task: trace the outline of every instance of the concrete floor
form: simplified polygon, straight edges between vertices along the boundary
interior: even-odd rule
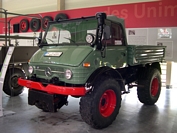
[[[177,106],[176,101],[177,93],[177,89],[173,89],[167,90],[168,89],[163,89],[160,97],[156,105],[152,106],[145,106],[138,101],[136,93],[136,89],[132,89],[130,94],[126,94],[122,96],[122,104],[119,115],[118,115],[116,120],[107,128],[101,130],[97,130],[92,128],[84,122],[83,122],[79,113],[79,99],[69,97],[69,105],[61,108],[59,112],[55,113],[47,113],[43,112],[34,106],[27,105],[27,90],[18,97],[10,97],[4,94],[3,95],[3,107],[5,110],[5,112],[10,111],[16,112],[14,113],[16,114],[4,116],[0,118],[0,132],[7,133],[177,133]]]

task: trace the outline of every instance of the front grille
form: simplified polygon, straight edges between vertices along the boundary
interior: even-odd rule
[[[64,69],[59,67],[50,67],[52,74],[58,75],[59,78],[64,78]],[[41,67],[36,67],[35,69],[35,73],[38,77],[38,75],[42,76],[46,76],[45,73],[45,71],[48,66],[39,66]]]

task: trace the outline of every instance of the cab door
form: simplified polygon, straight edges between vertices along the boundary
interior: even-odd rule
[[[126,38],[124,37],[124,33],[125,34],[122,26],[120,25],[122,24],[112,23],[111,23],[110,27],[111,31],[111,35],[110,39],[103,42],[102,45],[106,47],[105,48],[102,52],[104,65],[107,66],[115,68],[119,68],[124,66],[125,64],[126,66],[127,54],[127,48],[125,42],[124,38],[125,40]]]

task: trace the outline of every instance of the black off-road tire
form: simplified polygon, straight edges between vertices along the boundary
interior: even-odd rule
[[[68,15],[64,13],[60,13],[55,16],[55,21],[58,21],[68,19]]]
[[[24,72],[20,69],[12,68],[13,69],[8,69],[8,70],[5,77],[4,83],[3,90],[7,95],[12,96],[17,96],[23,92],[24,88],[23,86],[18,85],[18,84],[17,82],[19,77],[25,78],[25,76]]]
[[[32,18],[30,22],[30,27],[33,32],[36,32],[40,30],[41,26],[41,20],[36,18]]]
[[[45,30],[46,30],[47,26],[48,26],[48,22],[53,21],[53,18],[50,16],[45,16],[42,20],[42,29]]]
[[[90,125],[94,128],[99,129],[105,128],[111,124],[115,120],[117,115],[118,115],[121,104],[121,93],[119,83],[114,80],[115,79],[103,77],[101,79],[94,84],[94,88],[93,91],[88,92],[85,96],[81,97],[80,102],[80,113],[82,118],[86,123]]]
[[[145,104],[146,105],[154,105],[157,101],[160,95],[161,89],[161,76],[159,70],[155,68],[150,68],[148,69],[142,69],[140,73],[139,74],[138,85],[137,89],[137,93],[139,101]]]

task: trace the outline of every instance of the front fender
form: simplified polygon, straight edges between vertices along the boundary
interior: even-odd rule
[[[86,87],[88,87],[88,88],[94,85],[94,83],[98,81],[99,80],[101,76],[107,76],[111,77],[117,81],[118,82],[119,82],[121,89],[121,91],[125,91],[125,86],[124,81],[120,73],[116,70],[109,67],[101,67],[99,68],[92,73],[88,79],[86,83]]]

